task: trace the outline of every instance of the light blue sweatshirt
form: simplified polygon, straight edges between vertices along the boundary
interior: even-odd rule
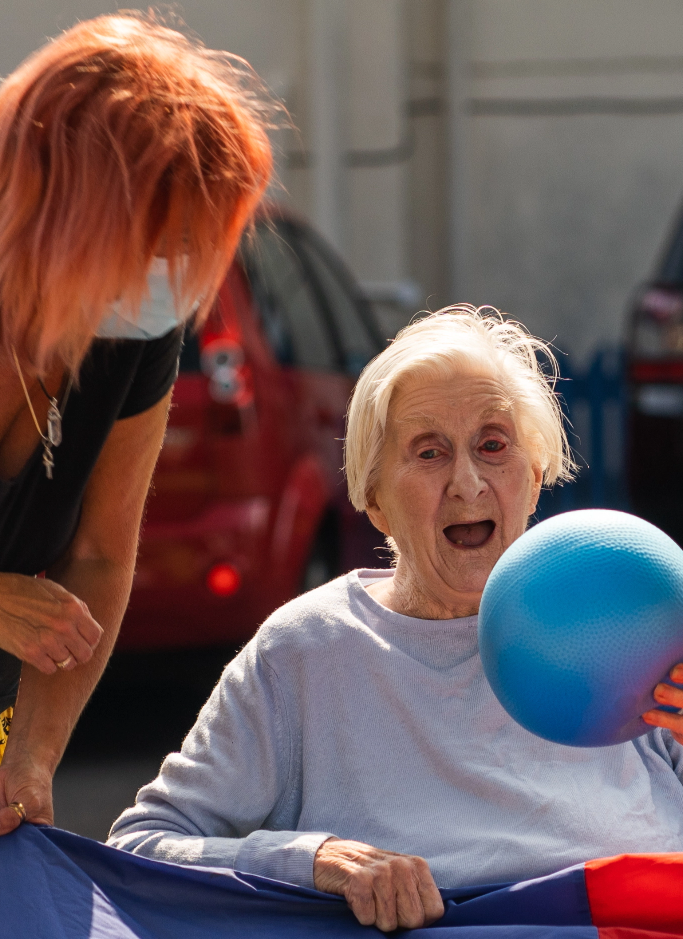
[[[149,857],[184,864],[227,867],[311,887],[315,851],[331,835],[425,857],[439,887],[520,880],[543,875],[591,858],[622,853],[683,851],[683,748],[659,728],[633,742],[607,748],[577,749],[539,740],[516,724],[498,704],[483,674],[477,648],[476,617],[442,621],[414,619],[387,610],[369,595],[363,586],[392,572],[353,572],[288,603],[272,615],[249,644],[227,668],[179,752],[168,755],[156,779],[139,792],[135,806],[125,811],[113,826],[109,844]]]

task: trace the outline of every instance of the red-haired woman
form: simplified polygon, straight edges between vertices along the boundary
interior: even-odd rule
[[[81,23],[35,53],[0,86],[0,750],[0,835],[23,821],[52,823],[51,779],[75,723],[110,654],[128,600],[143,506],[164,433],[184,323],[194,309],[200,321],[210,308],[240,238],[269,180],[271,158],[264,113],[247,64],[208,50],[145,16],[116,14]]]

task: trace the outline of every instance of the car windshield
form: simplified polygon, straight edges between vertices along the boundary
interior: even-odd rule
[[[382,340],[376,335],[369,305],[360,303],[353,291],[353,287],[324,245],[312,232],[302,230],[297,237],[298,248],[320,291],[320,298],[333,322],[333,328],[341,348],[345,371],[356,378],[368,362],[382,350]]]
[[[249,279],[265,331],[278,361],[282,364],[323,371],[335,370],[339,363],[337,350],[312,285],[298,255],[277,229],[267,223],[257,225],[256,237],[248,242],[243,252]]]

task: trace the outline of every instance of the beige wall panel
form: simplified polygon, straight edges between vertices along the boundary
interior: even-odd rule
[[[433,62],[434,58],[441,55],[443,39],[444,23],[444,0],[407,0],[405,8],[408,34],[410,55],[413,62]]]
[[[115,10],[117,5],[106,0],[60,0],[53,2],[47,0],[3,0],[0,4],[0,75],[5,76],[15,68],[22,60],[50,37],[70,26],[78,19],[84,19]]]
[[[449,290],[449,263],[446,132],[445,45],[445,5],[443,0],[411,0],[407,5],[407,39],[410,81],[409,104],[412,156],[409,168],[408,199],[408,226],[407,239],[410,277],[421,289],[420,305],[436,309],[452,300]]]
[[[196,32],[209,47],[225,49],[246,57],[256,69],[275,84],[287,83],[291,75],[295,73],[301,55],[300,24],[298,15],[299,0],[188,0],[178,6],[190,28]],[[0,7],[0,74],[6,74],[48,37],[71,25],[78,19],[84,19],[134,4],[113,3],[106,0],[2,0]]]
[[[408,134],[406,99],[408,92],[407,56],[404,41],[404,0],[350,0],[348,8],[349,40],[347,120],[347,155],[361,157],[361,165],[348,164],[345,174],[345,189],[349,197],[349,210],[346,225],[348,234],[346,254],[353,268],[362,279],[376,281],[398,281],[407,278],[407,166],[402,149]],[[386,165],[368,166],[374,157]]]
[[[557,337],[559,346],[584,357],[596,346],[615,343],[623,336],[627,303],[634,287],[649,274],[683,192],[683,116],[624,117],[597,115],[566,118],[484,117],[473,119],[473,198],[471,295],[457,299],[500,306],[548,340]]]
[[[678,0],[477,0],[473,45],[473,61],[543,60],[559,58],[570,59],[599,57],[680,55],[683,47],[683,4]]]
[[[476,68],[472,88],[475,98],[492,98],[521,99],[538,98],[553,99],[575,97],[585,98],[598,96],[616,98],[658,99],[670,96],[683,97],[683,55],[675,60],[648,59],[649,71],[634,70],[630,60],[619,60],[620,68],[608,70],[606,67],[608,60],[595,60],[595,68],[591,73],[582,75],[575,74],[506,76],[490,75],[488,69]],[[662,60],[667,64],[666,68],[658,68]]]
[[[397,146],[404,135],[404,119],[403,106],[405,97],[406,75],[402,30],[402,3],[398,0],[349,0],[349,50],[351,66],[348,70],[348,146],[353,149],[388,148]]]
[[[348,182],[349,198],[350,238],[348,260],[358,277],[364,280],[399,281],[405,278],[405,237],[407,222],[405,211],[405,169],[400,166],[391,168],[359,169],[354,171]]]
[[[189,27],[209,48],[224,49],[247,59],[277,96],[284,99],[297,126],[305,128],[305,103],[300,100],[305,68],[303,17],[304,0],[187,0],[175,6]],[[0,75],[7,75],[31,52],[52,36],[80,20],[134,5],[102,0],[2,0],[0,7]],[[280,167],[279,174],[281,183],[291,188],[294,201],[304,210],[308,210],[306,171],[290,175]],[[278,163],[282,163],[282,151],[302,150],[301,138],[291,134],[275,134]],[[285,194],[276,188],[274,193],[282,198]]]

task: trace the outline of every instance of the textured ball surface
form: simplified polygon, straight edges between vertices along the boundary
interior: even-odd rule
[[[683,552],[667,535],[649,523],[625,513],[606,510],[581,510],[558,515],[533,527],[511,545],[495,565],[484,590],[479,617],[479,646],[485,674],[500,703],[519,724],[540,737],[559,743],[576,746],[603,746],[627,741],[652,729],[639,716],[656,705],[652,696],[655,684],[667,678],[672,665],[683,661]]]

